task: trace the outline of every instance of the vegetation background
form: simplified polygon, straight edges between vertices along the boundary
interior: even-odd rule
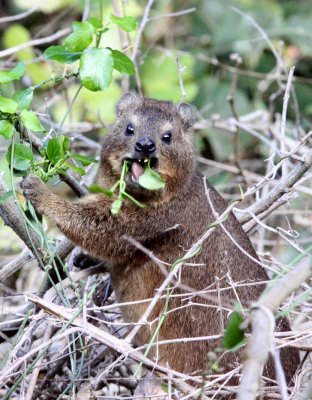
[[[31,107],[50,138],[59,132],[70,138],[72,150],[88,157],[98,157],[101,141],[109,124],[113,122],[115,103],[128,88],[150,97],[177,102],[181,100],[181,80],[185,91],[186,101],[197,107],[197,119],[194,136],[199,152],[198,160],[201,170],[228,201],[235,199],[264,180],[265,184],[245,198],[242,208],[251,205],[269,192],[279,180],[287,176],[311,147],[312,89],[312,55],[311,36],[312,10],[310,0],[218,0],[182,0],[178,2],[163,0],[148,1],[132,0],[114,1],[102,0],[103,18],[106,22],[111,14],[133,16],[138,20],[138,29],[132,32],[124,32],[116,24],[102,36],[101,45],[124,51],[129,57],[135,55],[136,75],[129,76],[114,70],[112,83],[106,90],[93,92],[83,87],[76,98],[80,83],[76,77],[47,83],[35,90]],[[2,0],[0,11],[0,68],[4,70],[14,68],[20,60],[25,63],[25,73],[21,80],[1,85],[1,95],[11,99],[14,92],[38,85],[47,80],[77,71],[77,63],[65,65],[45,58],[43,52],[51,45],[61,44],[70,31],[71,23],[82,19],[85,12],[90,17],[99,17],[99,1],[66,0],[34,1],[28,0]],[[262,226],[259,222],[249,228],[250,237],[262,261],[269,261],[268,269],[272,277],[284,273],[290,266],[302,264],[311,265],[310,255],[312,231],[311,172],[297,182],[294,189],[283,203],[270,212]],[[23,332],[16,333],[17,326],[25,321],[25,298],[19,294],[26,292],[35,293],[41,289],[44,275],[33,260],[29,260],[4,277],[0,284],[2,306],[0,328],[2,323],[1,345],[2,367],[17,356],[15,346]],[[10,395],[13,399],[26,393],[29,399],[70,398],[78,398],[88,373],[82,369],[81,355],[73,357],[67,351],[61,365],[57,363],[50,378],[55,384],[44,383],[41,394],[34,392],[35,383],[30,392],[28,377]],[[133,368],[131,363],[113,379],[113,374],[100,385],[91,387],[101,398],[116,398],[130,396],[135,386],[129,377]],[[23,241],[0,219],[0,263],[2,272],[25,251]],[[306,282],[283,306],[284,313],[293,312],[294,326],[311,322],[311,288]],[[9,190],[21,178],[11,176],[6,154],[10,141],[0,133],[0,167],[3,183]],[[285,110],[284,98],[288,72],[294,65],[295,69],[289,103]],[[72,176],[83,184],[91,184],[95,169],[91,164],[84,176],[74,171]],[[25,337],[19,347],[23,355],[30,351],[37,336],[28,330],[29,347],[25,346]],[[53,185],[66,196],[73,196],[65,184],[54,178]],[[59,235],[53,227],[45,225],[47,237],[53,238]],[[16,381],[14,377],[4,383],[3,397]],[[281,134],[283,119],[282,110],[288,111],[285,135]],[[103,363],[94,362],[95,368],[93,376],[103,369]],[[112,352],[104,358],[107,365],[115,358]],[[274,168],[284,156],[285,160],[282,168]],[[39,132],[36,137],[45,141],[45,133]],[[92,398],[89,386],[89,394],[80,394],[81,398]],[[304,378],[298,378],[298,392]],[[97,356],[88,354],[89,359],[95,360]],[[14,46],[29,44],[14,50]],[[28,365],[34,359],[29,356]],[[19,322],[14,324],[17,315]],[[98,346],[99,353],[104,349]]]

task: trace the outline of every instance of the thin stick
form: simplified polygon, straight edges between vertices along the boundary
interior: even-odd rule
[[[185,101],[186,95],[186,94],[183,81],[183,72],[185,71],[186,67],[187,66],[181,67],[178,55],[176,58],[176,64],[177,64],[179,80],[181,92],[181,101],[179,102],[183,103]]]
[[[1,51],[0,52],[0,58],[8,56],[13,54],[28,47],[37,46],[48,43],[56,41],[58,39],[67,35],[71,32],[71,28],[65,28],[49,36],[37,39],[32,40],[28,42],[20,44],[20,45]]]
[[[259,200],[251,206],[244,210],[245,212],[249,210],[252,214],[257,215],[263,212],[273,205],[277,201],[285,194],[291,191],[293,187],[306,172],[311,168],[312,164],[312,150],[304,157],[304,162],[299,162],[286,178],[282,179],[264,198]],[[246,215],[238,219],[242,225],[247,222],[252,218],[251,215]],[[240,210],[236,209],[237,213]]]
[[[286,119],[289,99],[292,80],[294,73],[295,67],[292,67],[289,72],[285,93],[283,100],[283,104],[282,115],[280,131],[280,143],[281,141],[280,149],[282,154],[286,153],[285,135],[286,129]],[[285,161],[282,166],[282,171],[283,177],[287,177],[287,165]]]
[[[148,18],[149,21],[154,21],[166,18],[170,18],[182,16],[187,14],[195,12],[197,10],[194,6],[193,8],[183,10],[175,12],[164,14]]]
[[[136,58],[141,39],[144,29],[148,21],[149,13],[152,6],[154,2],[154,0],[148,0],[148,2],[144,10],[144,12],[142,20],[138,30],[138,32],[134,43],[133,50],[131,55],[131,59],[134,61]]]
[[[15,21],[25,18],[35,12],[38,8],[38,0],[37,3],[29,9],[26,11],[12,16],[8,16],[0,18],[0,24],[3,23]]]

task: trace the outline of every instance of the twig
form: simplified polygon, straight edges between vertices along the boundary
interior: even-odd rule
[[[26,354],[23,356],[19,358],[12,364],[8,367],[7,367],[5,371],[0,374],[0,383],[2,383],[6,381],[9,377],[9,375],[21,365],[29,358],[33,355],[37,353],[41,350],[47,347],[53,343],[53,342],[61,339],[71,334],[75,333],[80,332],[80,331],[79,327],[72,327],[59,334],[55,336],[49,340],[37,346],[32,349]]]
[[[13,15],[14,16],[1,17],[0,20],[0,24],[3,23],[15,21],[25,18],[35,12],[38,8],[38,0],[37,3],[28,10],[19,14]]]
[[[85,0],[84,3],[85,3],[82,16],[82,22],[86,21],[88,17],[90,9],[90,0]]]
[[[247,187],[250,186],[247,176],[244,172],[240,162],[239,145],[240,134],[240,130],[239,125],[236,125],[236,130],[234,134],[234,161],[236,165],[239,170],[241,175],[244,180]],[[227,98],[234,117],[239,124],[240,118],[236,105],[235,98],[237,87],[238,76],[236,72],[232,77],[231,88],[229,96]],[[231,59],[235,60],[236,66],[235,64],[236,70],[239,65],[243,64],[242,63],[242,58],[237,54],[233,54]]]
[[[286,153],[285,137],[286,125],[286,120],[288,104],[289,99],[292,80],[294,73],[295,67],[292,67],[289,72],[285,93],[283,101],[282,115],[280,131],[280,138],[281,144],[280,149],[282,153],[282,154]],[[282,169],[283,177],[287,177],[287,164],[283,162]]]
[[[67,35],[71,32],[71,28],[65,28],[49,36],[37,39],[32,40],[14,47],[1,51],[0,52],[0,58],[8,56],[13,54],[28,47],[37,46],[55,41],[58,39]]]
[[[87,189],[82,185],[72,176],[67,172],[67,174],[59,174],[60,179],[68,185],[78,197],[82,197],[88,194],[89,193]]]
[[[184,89],[183,79],[182,75],[186,68],[186,66],[182,67],[181,67],[179,59],[179,57],[176,57],[176,64],[177,64],[179,80],[181,92],[181,101],[179,102],[183,103],[185,100],[186,96],[185,87]]]
[[[144,10],[144,12],[143,17],[138,30],[136,38],[134,43],[132,52],[131,57],[132,60],[135,61],[137,54],[139,46],[144,29],[148,21],[149,13],[152,6],[154,2],[154,0],[148,0],[148,2]]]
[[[269,37],[262,27],[249,15],[243,12],[237,8],[232,6],[232,10],[242,16],[250,22],[256,29],[264,39],[270,48],[273,54],[277,61],[279,70],[283,71],[286,76],[287,73],[287,69],[283,60],[273,45]],[[299,127],[300,121],[300,116],[297,98],[296,94],[293,88],[291,88],[291,94],[292,92],[294,111],[295,109],[296,121],[297,127]],[[280,77],[280,74],[278,74],[278,77]]]
[[[248,341],[246,352],[246,361],[244,362],[242,378],[238,394],[238,400],[254,400],[256,397],[260,378],[263,367],[267,359],[270,346],[271,334],[270,326],[272,318],[274,319],[273,314],[284,300],[305,281],[310,278],[312,274],[312,269],[308,263],[298,265],[269,287],[256,304],[251,314],[252,333]]]
[[[91,267],[74,273],[70,273],[70,275],[65,279],[49,289],[45,294],[44,296],[44,300],[47,301],[52,302],[53,298],[61,288],[64,288],[65,290],[71,286],[73,282],[78,282],[90,276],[107,272],[104,267],[104,263],[102,262],[99,264]]]
[[[183,10],[175,12],[159,15],[151,17],[148,18],[148,21],[154,21],[166,18],[170,18],[177,17],[192,13],[196,11],[197,10],[194,6],[193,8]]]
[[[33,396],[33,391],[34,393],[36,383],[40,372],[40,368],[41,367],[37,366],[33,369],[31,376],[28,386],[26,395],[25,400],[32,400]],[[52,326],[48,326],[47,330],[45,332],[43,337],[41,341],[45,346],[47,342],[50,339],[53,331]]]
[[[85,321],[81,317],[74,318],[74,314],[71,309],[56,305],[46,302],[39,297],[33,294],[27,294],[26,297],[35,304],[43,309],[47,312],[56,316],[66,321],[71,321],[71,324],[78,328],[71,328],[73,329],[77,329],[101,343],[111,348],[127,357],[129,357],[137,361],[142,362],[147,366],[155,369],[166,374],[170,371],[175,376],[185,379],[186,375],[170,369],[161,366],[144,357],[139,351],[134,350],[130,344],[124,340],[116,338],[112,335]],[[14,363],[20,365],[19,360]],[[15,369],[16,365],[14,368],[10,366],[10,370]],[[1,375],[0,380],[1,382]]]
[[[0,269],[0,282],[4,282],[7,278],[13,274],[26,263],[34,258],[30,251],[28,247],[25,247],[22,251],[20,255],[2,267]]]
[[[299,162],[289,174],[288,176],[283,179],[269,192],[265,198],[261,199],[256,202],[251,206],[244,210],[244,212],[248,211],[255,215],[257,215],[265,211],[270,207],[277,201],[285,194],[290,192],[293,188],[293,187],[306,172],[311,168],[312,164],[312,150],[304,157],[304,162]],[[252,217],[249,215],[245,215],[245,216],[238,218],[240,223],[243,224],[249,221]],[[236,209],[236,212],[239,212],[239,209]]]

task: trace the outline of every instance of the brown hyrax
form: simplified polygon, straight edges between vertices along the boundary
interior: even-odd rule
[[[40,180],[32,176],[21,182],[25,197],[31,201],[38,212],[46,215],[75,243],[88,251],[89,255],[109,261],[109,272],[118,303],[133,303],[121,308],[125,321],[135,323],[140,319],[150,301],[142,301],[153,297],[164,280],[166,273],[150,257],[126,238],[131,237],[141,244],[163,263],[163,268],[168,271],[173,263],[184,256],[187,251],[207,230],[208,226],[216,220],[212,207],[220,214],[227,208],[227,204],[214,188],[207,183],[206,191],[203,178],[196,168],[196,157],[191,130],[194,120],[192,108],[183,102],[177,106],[170,102],[140,98],[133,94],[125,94],[117,104],[117,119],[104,139],[97,180],[97,184],[107,188],[113,186],[120,177],[123,163],[126,159],[130,165],[126,178],[126,191],[147,207],[141,208],[126,198],[118,215],[113,215],[110,210],[113,199],[101,194],[92,195],[79,201],[68,201],[50,192]],[[259,297],[268,278],[247,236],[231,212],[223,223],[224,230],[219,225],[203,244],[200,251],[184,263],[180,272],[175,278],[176,286],[171,294],[166,317],[157,336],[156,342],[149,353],[149,357],[180,372],[189,373],[200,373],[209,367],[208,353],[220,346],[220,340],[189,340],[157,345],[157,342],[186,338],[222,335],[224,327],[234,304],[240,302],[245,307]],[[150,323],[142,326],[135,339],[138,346],[149,343],[164,310],[165,298],[161,297],[149,318]],[[144,171],[146,159],[165,182],[164,188],[157,190],[148,190],[141,187],[137,181]],[[282,355],[282,361],[288,377],[292,376],[299,362],[298,353],[287,348]],[[237,357],[230,353],[220,356],[219,364],[227,371],[237,364]],[[203,294],[208,288],[210,297],[193,294],[198,290]],[[290,328],[284,320],[284,329]]]

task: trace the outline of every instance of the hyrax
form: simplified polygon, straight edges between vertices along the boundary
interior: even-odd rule
[[[147,207],[141,208],[126,199],[119,213],[115,216],[110,211],[112,199],[102,195],[92,195],[80,201],[70,202],[50,192],[42,182],[34,177],[29,177],[21,183],[25,194],[39,212],[49,217],[69,239],[88,251],[92,256],[109,261],[111,279],[118,303],[132,302],[132,305],[121,307],[125,321],[134,323],[139,320],[149,303],[140,301],[152,298],[165,279],[165,274],[154,261],[127,240],[129,236],[151,251],[156,258],[162,261],[168,272],[174,262],[182,257],[216,219],[210,204],[220,215],[228,206],[217,191],[207,183],[208,191],[205,191],[204,180],[196,168],[195,153],[191,131],[193,116],[191,107],[184,103],[177,106],[169,102],[140,98],[133,94],[125,94],[117,104],[117,119],[104,140],[97,180],[97,184],[107,188],[111,187],[120,177],[123,162],[127,160],[130,166],[126,178],[126,191]],[[226,232],[219,226],[204,243],[200,251],[184,264],[176,281],[181,282],[171,293],[167,315],[149,355],[159,363],[185,373],[200,373],[209,368],[208,353],[221,345],[219,340],[180,341],[157,345],[157,342],[186,338],[221,335],[233,305],[240,301],[243,306],[247,306],[259,297],[268,278],[263,268],[257,263],[258,258],[247,236],[233,214],[229,214],[223,225]],[[153,322],[142,327],[136,337],[136,344],[141,345],[149,343],[164,309],[165,300],[163,297],[157,304],[148,320]],[[165,182],[164,189],[148,190],[139,186],[138,179],[143,172],[146,159]],[[298,364],[298,353],[288,349],[282,358],[287,375],[292,376]],[[227,370],[234,366],[238,359],[231,353],[220,356],[219,365]],[[194,292],[208,290],[216,301],[210,301]],[[283,329],[290,329],[285,320]]]

